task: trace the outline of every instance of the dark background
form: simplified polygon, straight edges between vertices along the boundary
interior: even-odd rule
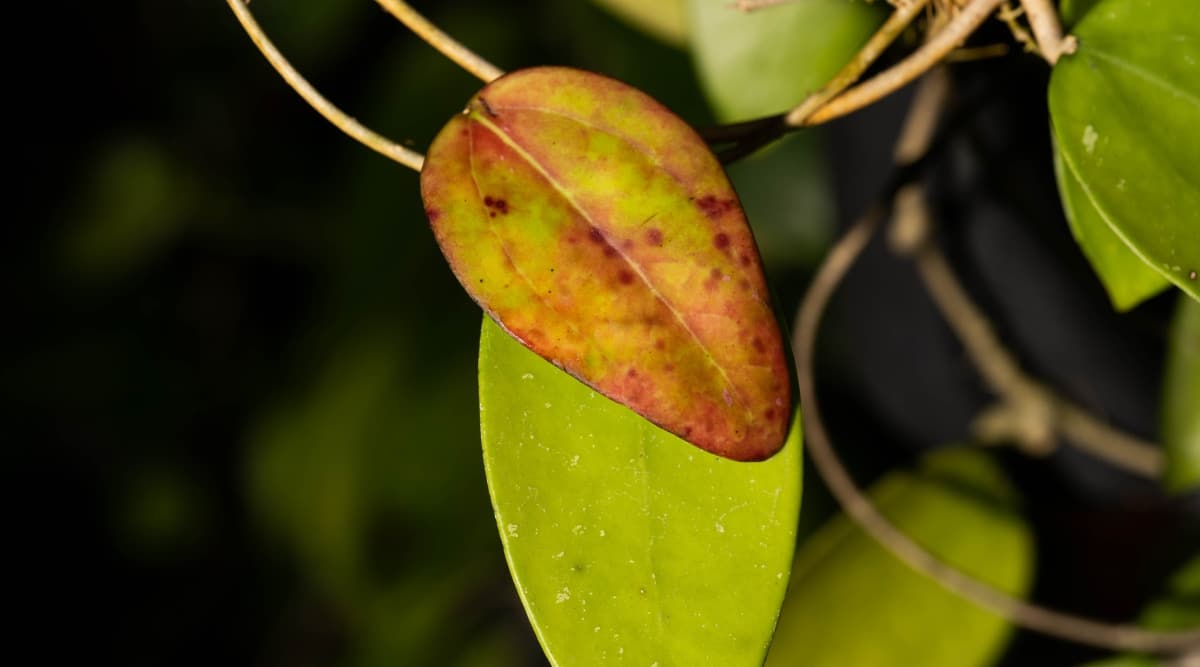
[[[36,4],[11,20],[10,98],[10,212],[0,286],[7,304],[3,380],[7,534],[17,655],[28,649],[50,664],[73,656],[121,664],[390,665],[544,665],[507,575],[479,462],[474,367],[480,313],[448,272],[423,218],[415,174],[349,141],[303,104],[261,59],[222,1]],[[951,139],[929,175],[948,249],[972,290],[1027,368],[1122,428],[1153,438],[1166,327],[1175,294],[1160,297],[1117,317],[1067,232],[1053,187],[1045,113],[1045,67],[1029,56],[956,67],[960,91],[991,91]],[[906,263],[874,246],[836,299],[822,342],[821,384],[836,439],[864,483],[926,447],[960,441],[986,395]],[[1129,620],[1200,542],[1200,508],[1067,449],[1042,462],[1000,455],[1026,500],[1038,542],[1037,601],[1113,620]],[[332,100],[384,135],[423,147],[479,85],[368,2],[257,0],[252,7],[281,50]],[[415,3],[444,28],[504,68],[560,63],[605,72],[649,92],[698,126],[712,122],[687,55],[646,38],[583,2],[463,2]],[[904,110],[903,95],[822,132],[833,180],[834,218],[844,225],[873,201],[886,177],[891,138]],[[1005,664],[1072,664],[1102,653],[1020,632],[1004,658]],[[778,262],[770,273],[788,318],[805,286],[811,262]],[[811,474],[805,492],[806,522],[815,523],[833,508]]]

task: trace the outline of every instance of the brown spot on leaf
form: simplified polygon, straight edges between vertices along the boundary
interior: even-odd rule
[[[441,216],[440,210],[432,206],[425,209],[427,217],[431,223],[436,223]]]
[[[768,420],[774,419],[776,413],[774,408],[772,407],[766,409],[764,413],[764,418]]]
[[[741,265],[748,268],[751,264],[751,258],[747,253],[742,253],[739,258]]]
[[[661,246],[663,242],[663,235],[662,231],[656,228],[652,228],[646,231],[646,239],[649,244],[656,246]]]
[[[633,368],[629,368],[626,375],[630,378],[634,378],[638,376],[637,370]]]
[[[495,217],[496,213],[503,214],[508,214],[508,206],[507,201],[501,198],[494,198],[490,196],[485,196],[484,203],[487,208],[491,209],[490,217]]]
[[[621,284],[626,285],[632,284],[634,281],[634,274],[627,270],[621,270],[618,274],[618,280]]]
[[[722,232],[717,234],[713,238],[713,245],[718,249],[724,250],[730,246],[730,238],[726,233]]]
[[[731,199],[719,199],[712,195],[706,195],[695,200],[695,204],[705,215],[711,219],[716,219],[731,210],[736,206],[736,202]]]
[[[665,349],[665,342],[661,339],[657,339],[654,343],[655,349],[660,351]]]
[[[602,233],[597,227],[593,226],[589,228],[588,237],[593,243],[600,244],[605,244],[606,242]]]
[[[751,342],[753,347],[757,352],[761,354],[766,352],[766,346],[760,337],[755,336]]]

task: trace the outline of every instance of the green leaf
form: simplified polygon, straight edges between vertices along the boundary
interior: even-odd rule
[[[1100,0],[1061,0],[1059,4],[1060,8],[1060,14],[1064,27],[1068,30],[1078,23],[1078,22]]]
[[[699,451],[585,387],[518,344],[485,317],[480,344],[480,408],[485,467],[500,532],[514,581],[541,643],[553,664],[673,666],[761,665],[789,576],[800,496],[800,434],[796,424],[784,449],[767,463],[736,463]]]
[[[791,587],[785,602],[767,665],[886,667],[917,665],[924,667],[959,667],[991,664],[1011,629],[1008,623],[943,589],[940,585],[908,568],[842,515],[823,526],[798,552]],[[1023,595],[1029,590],[1033,554],[1031,533],[1017,511],[1015,494],[984,452],[952,448],[928,456],[916,472],[892,472],[870,489],[870,498],[898,528],[954,567],[1014,595]]]
[[[876,7],[854,0],[804,0],[749,12],[738,11],[728,0],[690,0],[692,48],[702,83],[720,118],[737,120],[783,112],[826,83],[866,41],[878,26],[884,14]]]
[[[1200,299],[1200,135],[1195,122],[1200,116],[1200,16],[1191,0],[1102,0],[1085,15],[1073,32],[1080,39],[1077,53],[1062,58],[1053,70],[1048,100],[1057,144],[1068,172],[1073,175],[1106,224],[1148,265],[1196,299]]]
[[[472,99],[465,113],[451,120],[431,145],[421,176],[422,195],[437,241],[464,289],[516,339],[592,387],[705,450],[738,460],[764,460],[782,447],[791,418],[789,363],[771,306],[754,240],[734,191],[713,154],[689,126],[646,95],[615,80],[578,70],[547,67],[517,71],[492,82]]]
[[[687,43],[687,26],[684,0],[656,0],[649,2],[642,0],[592,0],[597,4],[634,26],[669,44],[682,47]]]
[[[1055,150],[1054,165],[1066,218],[1074,236],[1102,282],[1115,308],[1119,311],[1128,310],[1147,298],[1159,292],[1170,284],[1166,278],[1146,265],[1108,226],[1099,212],[1085,193],[1077,178],[1065,167],[1061,154]]]
[[[1181,298],[1171,329],[1165,372],[1162,427],[1166,458],[1165,483],[1172,491],[1186,491],[1200,486],[1200,303]]]

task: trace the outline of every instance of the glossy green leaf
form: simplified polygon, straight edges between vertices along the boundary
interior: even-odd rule
[[[1149,629],[1177,631],[1192,629],[1200,629],[1200,556],[1192,558],[1173,574],[1161,595],[1144,609],[1139,618],[1139,625]],[[1151,657],[1132,654],[1124,654],[1102,661],[1090,663],[1088,667],[1160,667],[1163,663]]]
[[[1116,309],[1120,311],[1128,310],[1147,298],[1159,292],[1170,284],[1166,278],[1143,262],[1116,233],[1111,230],[1080,185],[1078,180],[1064,165],[1061,154],[1055,151],[1054,164],[1065,215],[1075,238],[1098,275]]]
[[[735,9],[729,0],[689,0],[691,20],[691,42],[701,81],[719,116],[727,120],[738,120],[782,112],[799,103],[806,95],[824,85],[866,41],[879,24],[884,14],[878,7],[854,0],[809,0],[788,3],[747,13]]]
[[[696,449],[577,382],[505,335],[491,320],[485,319],[480,342],[480,408],[485,467],[500,532],[514,581],[545,651],[555,665],[723,666],[761,665],[785,590],[792,557],[800,495],[800,440],[798,424],[781,452],[769,461],[750,464],[725,460]]]
[[[732,187],[713,155],[689,126],[646,95],[612,79],[573,69],[544,67],[518,71],[494,81],[472,99],[465,113],[450,121],[431,145],[421,176],[422,195],[436,237],[456,276],[470,295],[514,337],[592,387],[705,450],[738,460],[761,460],[774,454],[783,444],[790,419],[791,397],[788,364],[780,332],[772,311],[754,240]]]
[[[1200,117],[1200,16],[1192,0],[1103,0],[1092,7],[1072,32],[1080,39],[1077,53],[1062,58],[1053,70],[1048,98],[1055,137],[1068,173],[1073,174],[1105,223],[1148,265],[1196,299],[1200,299],[1200,136],[1195,121]]]
[[[1100,0],[1061,0],[1059,4],[1060,10],[1060,15],[1064,28],[1068,30],[1078,23],[1078,21]]]
[[[801,546],[767,665],[771,667],[802,666],[909,667],[966,667],[991,664],[1011,630],[1008,623],[949,592],[901,563],[845,517],[840,515],[825,525]],[[1030,531],[1018,513],[1015,493],[984,452],[955,448],[929,455],[916,472],[893,472],[869,489],[870,497],[897,527],[950,565],[1010,593],[1024,595],[1030,587],[1033,552]]]
[[[677,46],[684,46],[687,42],[686,4],[684,0],[656,0],[649,2],[642,0],[592,0],[597,4],[603,7],[632,25],[650,34],[667,43]]]
[[[1166,454],[1165,484],[1173,491],[1186,491],[1200,486],[1200,303],[1187,299],[1181,299],[1172,325],[1166,365],[1162,404],[1163,408],[1162,432]]]

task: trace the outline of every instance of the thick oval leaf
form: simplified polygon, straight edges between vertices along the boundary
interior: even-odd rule
[[[1065,214],[1073,235],[1098,275],[1117,311],[1128,310],[1147,298],[1159,292],[1171,284],[1165,277],[1151,268],[1127,246],[1125,242],[1110,229],[1073,174],[1066,169],[1061,154],[1055,151],[1054,165]]]
[[[747,13],[737,10],[729,0],[689,0],[691,19],[691,43],[701,81],[720,118],[738,120],[785,111],[825,84],[867,40],[885,16],[879,9],[866,3],[846,0],[809,0],[788,3]]]
[[[641,0],[592,0],[598,4],[633,25],[665,42],[675,46],[684,46],[687,42],[687,26],[684,0],[656,0],[652,3]]]
[[[1162,431],[1166,455],[1165,483],[1172,491],[1186,491],[1200,486],[1200,304],[1189,299],[1181,299],[1172,325],[1165,372]]]
[[[1200,117],[1200,15],[1192,0],[1103,0],[1092,7],[1073,31],[1080,41],[1077,53],[1062,58],[1054,69],[1048,94],[1056,142],[1066,165],[1106,223],[1147,264],[1195,298],[1200,299],[1200,136],[1195,121]]]
[[[767,663],[769,667],[793,666],[922,667],[965,667],[991,664],[1011,628],[1007,622],[984,611],[903,565],[842,515],[826,524],[798,550],[794,573]],[[872,487],[869,496],[902,531],[960,570],[1014,594],[1025,595],[1031,582],[1032,550],[1031,532],[1017,512],[1015,494],[984,452],[954,448],[930,455],[916,473],[893,472]]]
[[[701,448],[736,460],[760,460],[781,448],[790,419],[791,402],[788,366],[780,332],[772,313],[756,247],[735,193],[713,155],[690,127],[646,95],[619,82],[579,70],[546,67],[515,72],[491,83],[472,99],[466,112],[449,122],[431,146],[421,176],[422,192],[434,233],[456,276],[474,299],[518,340],[591,386]]]
[[[492,321],[485,318],[480,345],[480,392],[481,428],[487,476],[500,532],[512,575],[535,630],[552,663],[560,665],[760,666],[782,601],[792,557],[800,495],[800,440],[798,424],[782,451],[768,462],[744,465],[701,452],[582,385],[506,336]]]

